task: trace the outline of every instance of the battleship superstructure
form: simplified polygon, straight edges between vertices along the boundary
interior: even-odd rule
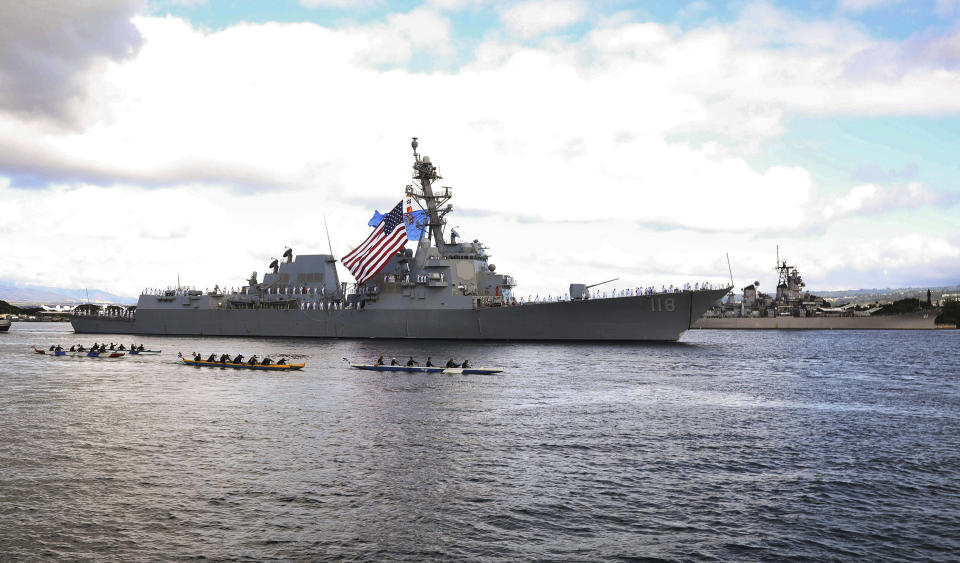
[[[693,328],[717,329],[934,329],[937,313],[929,310],[895,315],[875,315],[882,307],[877,307],[862,309],[847,305],[835,307],[825,299],[804,290],[806,285],[796,268],[781,260],[778,255],[776,269],[779,278],[775,296],[759,292],[759,281],[742,288],[742,297],[738,302],[731,293],[725,301],[710,308],[703,317],[695,322]]]
[[[742,288],[743,295],[739,303],[729,299],[713,309],[713,313],[720,313],[720,316],[734,316],[758,318],[763,317],[781,317],[785,316],[800,317],[822,316],[828,311],[840,312],[832,309],[829,302],[804,290],[806,285],[796,267],[788,265],[786,261],[778,261],[776,268],[779,279],[774,297],[759,291],[759,281]]]
[[[71,321],[76,332],[171,335],[294,336],[298,337],[539,340],[676,341],[700,315],[723,296],[730,288],[646,292],[608,299],[591,299],[586,284],[570,284],[569,300],[521,304],[514,296],[515,278],[498,272],[481,241],[461,242],[455,230],[446,233],[446,215],[452,211],[451,188],[434,186],[441,176],[429,157],[419,155],[417,138],[413,138],[413,184],[406,186],[407,198],[418,205],[426,217],[416,250],[405,248],[395,253],[380,272],[362,284],[340,282],[333,254],[294,255],[289,249],[258,282],[256,272],[237,290],[221,291],[219,287],[209,292],[183,288],[143,292],[135,308],[115,316],[75,316]]]

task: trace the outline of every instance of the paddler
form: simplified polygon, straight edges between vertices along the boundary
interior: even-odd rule
[[[425,366],[426,367],[435,367],[433,363],[432,362],[432,358],[428,356]]]
[[[445,368],[456,368],[457,366],[457,364],[451,357],[446,364]]]
[[[465,359],[461,365],[460,367],[463,368],[470,368],[468,360]]]
[[[286,360],[283,358],[281,358],[277,363],[277,365],[286,365]]]
[[[211,363],[217,362],[216,361],[216,356],[213,352],[207,359],[206,362]]]
[[[238,354],[231,362],[231,363],[238,364],[242,364],[244,356],[242,354]]]
[[[272,360],[268,357],[266,357],[261,361],[261,365],[266,366],[272,365]]]
[[[258,364],[258,360],[256,355],[253,355],[249,360],[247,363],[249,364],[247,365],[256,365]]]
[[[222,354],[219,359],[219,363],[228,363],[230,360],[230,356],[227,354]]]
[[[390,366],[398,366],[399,364],[399,362],[395,359],[397,358],[393,358],[392,357]]]
[[[376,361],[374,365],[377,366],[383,366],[384,364],[384,357],[382,354]]]
[[[407,363],[406,364],[407,367],[411,367],[416,365],[420,365],[415,361],[412,356],[410,356]]]

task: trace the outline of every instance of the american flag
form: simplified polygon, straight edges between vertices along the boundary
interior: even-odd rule
[[[407,241],[406,231],[403,227],[402,199],[383,219],[363,243],[342,258],[342,263],[356,279],[358,284],[366,282],[382,270],[393,255],[399,250],[404,247]]]

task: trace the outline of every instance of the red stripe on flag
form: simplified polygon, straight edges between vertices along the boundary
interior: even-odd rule
[[[377,268],[387,252],[387,250],[395,244],[395,239],[391,237],[381,240],[382,244],[368,254],[365,258],[362,263],[358,265],[355,277],[359,280],[366,280],[370,271]]]
[[[404,239],[396,242],[382,258],[379,262],[372,263],[368,273],[363,277],[360,283],[364,283],[372,278],[381,271],[388,264],[390,260],[396,253],[399,250],[405,246],[406,242]]]
[[[388,214],[360,246],[350,252],[341,259],[341,263],[350,271],[359,284],[364,283],[382,270],[398,250],[404,247],[407,241],[406,231],[402,214],[402,201]],[[384,231],[387,226],[394,228],[389,234]]]
[[[363,243],[341,259],[341,263],[349,268],[349,264],[351,264],[364,256],[371,245],[375,243],[383,228],[382,222],[377,228],[375,228]]]
[[[375,248],[371,250],[360,272],[360,278],[365,281],[380,271],[392,255],[406,244],[406,231],[398,227],[389,237],[384,237],[381,243]]]

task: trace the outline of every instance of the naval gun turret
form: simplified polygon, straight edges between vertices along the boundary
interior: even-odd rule
[[[615,278],[613,279],[589,285],[583,284],[570,284],[569,290],[571,300],[582,300],[589,299],[589,289],[619,280],[619,278]]]

